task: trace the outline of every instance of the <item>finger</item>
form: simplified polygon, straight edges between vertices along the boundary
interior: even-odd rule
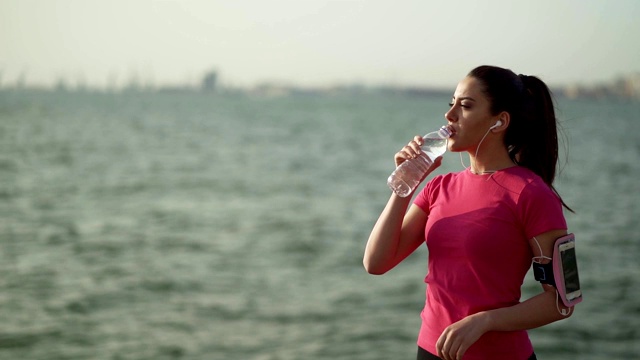
[[[412,159],[414,156],[413,150],[410,147],[406,146],[400,150],[396,155],[397,158],[400,158],[404,160]]]
[[[413,140],[409,143],[409,146],[414,150],[416,154],[420,154],[422,149],[421,150],[421,146],[425,143],[424,142],[423,138],[419,136],[415,136]]]
[[[454,341],[448,338],[448,342],[447,346],[448,350],[446,351],[446,355],[447,355],[446,359],[451,360],[455,360],[459,359],[457,356],[459,347],[460,347],[457,341]]]
[[[466,348],[462,346],[460,346],[457,351],[455,359],[459,360],[463,358],[464,353],[466,352]]]
[[[468,345],[466,345],[464,339],[459,339],[452,347],[450,351],[451,360],[452,359],[459,360],[463,358],[463,356],[468,348]]]
[[[457,347],[450,341],[450,344],[448,345],[448,349],[446,353],[447,357],[445,357],[449,360],[457,360],[456,355],[457,351]]]
[[[418,156],[420,147],[416,145],[411,143],[410,143],[404,147],[401,151],[401,152],[405,153],[407,158],[410,159],[414,158]],[[416,146],[417,146],[418,151],[417,149],[416,151]]]
[[[419,151],[419,146],[416,145],[412,143],[410,143],[402,149],[402,150],[410,156],[410,158],[414,158],[418,155]],[[417,146],[417,150],[416,148]]]
[[[441,333],[441,335],[437,341],[435,345],[437,352],[436,356],[437,354],[439,357],[443,357],[441,356],[442,352],[441,351],[443,343],[443,337]]]
[[[448,351],[445,349],[446,339],[446,331],[441,334],[436,344],[437,354],[440,358],[447,360]]]
[[[394,160],[396,164],[396,168],[398,166],[407,160],[411,159],[413,157],[405,151],[404,150],[400,150],[402,151],[397,152],[394,157]]]
[[[436,347],[438,351],[438,355],[445,360],[455,360],[459,359],[458,354],[460,347],[459,341],[457,341],[445,330],[437,342]]]
[[[400,152],[402,152],[406,153],[408,159],[409,158],[413,158],[419,154],[421,153],[421,146],[423,143],[423,139],[419,136],[415,136],[413,140],[410,141],[407,145],[402,148]]]

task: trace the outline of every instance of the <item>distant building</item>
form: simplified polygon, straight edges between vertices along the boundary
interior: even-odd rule
[[[640,73],[636,73],[626,77],[624,80],[623,88],[624,94],[627,97],[635,99],[640,100]]]
[[[617,99],[640,100],[640,73],[621,76],[612,81],[606,83],[594,84],[589,86],[575,85],[566,86],[563,91],[564,95],[570,98],[603,99]]]
[[[202,91],[207,92],[212,92],[215,90],[217,79],[218,76],[217,71],[213,70],[205,74],[202,81],[201,86]]]
[[[54,89],[55,91],[64,92],[68,91],[68,87],[64,79],[59,77],[54,87]]]

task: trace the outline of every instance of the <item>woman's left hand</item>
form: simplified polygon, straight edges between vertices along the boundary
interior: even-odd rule
[[[490,328],[486,314],[479,313],[467,317],[447,327],[441,335],[436,344],[438,356],[446,360],[458,360],[462,359],[464,354],[468,348],[480,338]]]

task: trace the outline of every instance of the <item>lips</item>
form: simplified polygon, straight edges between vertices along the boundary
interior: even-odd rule
[[[451,125],[448,125],[446,128],[450,131],[452,135],[449,137],[451,137],[455,136],[456,132],[455,128]]]

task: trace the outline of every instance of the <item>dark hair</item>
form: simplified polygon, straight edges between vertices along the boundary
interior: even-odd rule
[[[510,157],[516,164],[528,168],[541,177],[544,181],[558,196],[563,205],[569,210],[573,212],[564,202],[553,186],[558,158],[558,146],[557,123],[552,96],[550,91],[544,82],[535,76],[517,75],[511,70],[493,66],[482,65],[472,70],[468,75],[480,81],[483,86],[483,92],[488,98],[491,104],[490,109],[492,115],[496,115],[503,111],[508,112],[511,120],[505,134],[504,141]]]

